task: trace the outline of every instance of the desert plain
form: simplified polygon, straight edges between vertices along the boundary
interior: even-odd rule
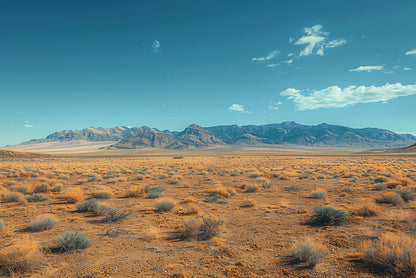
[[[0,272],[5,277],[379,277],[414,277],[416,254],[414,239],[416,230],[416,156],[409,154],[366,154],[360,153],[338,154],[272,154],[240,151],[236,152],[203,152],[134,154],[130,155],[72,154],[21,156],[5,156],[0,159]]]

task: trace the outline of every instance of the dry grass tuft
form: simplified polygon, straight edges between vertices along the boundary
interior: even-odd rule
[[[83,195],[82,191],[78,190],[71,190],[73,191],[68,191],[58,196],[58,199],[66,203],[75,203],[80,201],[84,199],[84,195]]]
[[[300,262],[306,262],[307,266],[312,268],[322,260],[327,254],[327,248],[321,244],[311,240],[312,239],[305,239],[304,241],[298,242],[294,248],[291,252],[291,256],[295,261]]]
[[[385,233],[387,234],[382,235],[379,241],[375,242],[364,251],[361,260],[367,264],[365,265],[373,266],[378,269],[391,273],[393,277],[414,277],[416,274],[416,242],[411,238],[403,234]]]
[[[368,217],[376,215],[381,211],[380,207],[375,204],[371,202],[371,203],[361,205],[357,207],[352,209],[352,213],[355,215],[366,217]]]
[[[23,242],[15,243],[0,250],[0,269],[4,272],[13,276],[14,273],[21,273],[33,270],[37,266],[41,263],[42,257],[38,247],[37,243],[32,241],[21,241]]]

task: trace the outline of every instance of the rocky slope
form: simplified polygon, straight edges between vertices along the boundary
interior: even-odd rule
[[[208,127],[204,128],[194,123],[181,132],[162,131],[145,126],[137,127],[91,128],[79,130],[66,130],[53,133],[42,139],[31,140],[22,144],[62,141],[82,140],[91,141],[119,141],[108,148],[115,149],[155,148],[174,149],[180,149],[196,147],[204,147],[218,145],[240,145],[285,144],[320,146],[356,147],[369,148],[390,148],[407,146],[416,142],[416,137],[409,134],[398,134],[388,130],[372,128],[356,129],[338,125],[321,124],[316,126],[304,125],[293,122],[282,122],[284,123],[261,125],[249,125],[243,126],[233,125]]]

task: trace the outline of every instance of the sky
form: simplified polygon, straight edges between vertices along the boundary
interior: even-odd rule
[[[0,146],[20,143],[27,140],[44,137],[55,131],[93,127],[147,126],[178,131],[193,123],[205,126],[236,124],[240,125],[277,123],[291,121],[311,125],[323,123],[344,125],[356,128],[371,127],[383,128],[398,132],[416,134],[416,1],[331,1],[200,0],[180,1],[114,1],[96,0],[46,1],[0,0]]]

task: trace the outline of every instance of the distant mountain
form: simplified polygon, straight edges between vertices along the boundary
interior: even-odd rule
[[[53,133],[42,139],[32,140],[21,144],[43,143],[47,142],[80,140],[93,141],[118,141],[118,143],[111,145],[109,149],[163,148],[168,149],[180,149],[221,145],[263,145],[286,144],[320,146],[356,147],[367,148],[387,148],[407,146],[416,142],[416,137],[409,134],[398,134],[388,130],[372,128],[356,129],[338,125],[321,124],[314,126],[304,125],[293,122],[284,122],[276,124],[240,126],[236,125],[205,127],[193,124],[181,132],[162,131],[145,126],[137,127],[91,128],[79,130],[66,130]]]

